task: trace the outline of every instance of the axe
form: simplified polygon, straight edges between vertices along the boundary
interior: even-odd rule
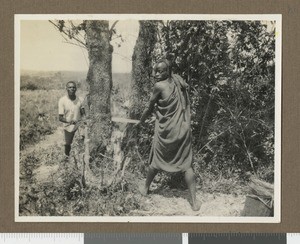
[[[110,119],[114,122],[123,123],[131,123],[136,124],[140,121],[138,120],[130,119],[117,117],[113,117]]]

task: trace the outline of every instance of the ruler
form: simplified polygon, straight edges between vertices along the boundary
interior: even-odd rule
[[[89,233],[85,234],[81,233],[0,233],[0,243],[9,244],[38,244],[42,243],[51,244],[116,244],[242,244],[300,244],[300,233],[269,233],[271,234],[265,233]]]

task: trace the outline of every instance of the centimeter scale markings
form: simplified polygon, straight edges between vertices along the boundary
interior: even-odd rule
[[[184,234],[176,233],[85,233],[87,234],[79,233],[0,233],[0,243],[11,244],[38,244],[42,243],[49,244],[114,244],[189,244],[234,244],[282,244],[300,244],[300,233],[290,233],[286,234],[282,233],[209,233],[182,233]]]
[[[41,244],[41,243],[48,244],[53,244],[51,243],[60,244],[83,244],[84,242],[84,234],[82,233],[0,233],[0,243],[9,244]]]

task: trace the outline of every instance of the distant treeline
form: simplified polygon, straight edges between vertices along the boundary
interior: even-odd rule
[[[73,80],[77,82],[78,87],[85,89],[85,82],[87,74],[86,72],[76,71],[21,71],[20,86],[20,90],[57,90],[64,89],[67,81]],[[127,90],[130,86],[131,74],[129,73],[113,73],[113,83],[114,87],[118,87],[118,88]]]

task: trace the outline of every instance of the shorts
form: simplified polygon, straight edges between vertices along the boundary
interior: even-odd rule
[[[71,145],[75,134],[76,130],[75,131],[69,132],[65,130],[64,129],[64,133],[65,145]]]

